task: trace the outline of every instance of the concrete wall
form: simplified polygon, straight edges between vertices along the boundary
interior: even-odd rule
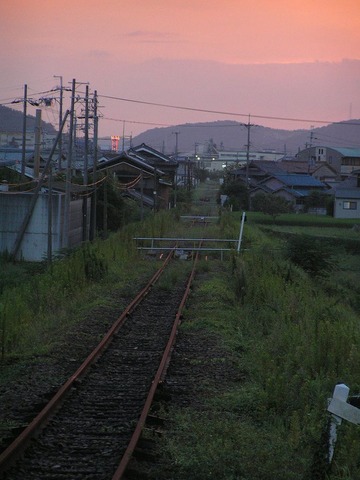
[[[48,193],[40,193],[37,200],[33,213],[25,232],[16,259],[23,259],[29,261],[42,261],[47,257],[48,249],[49,223],[49,197]],[[19,232],[30,205],[32,193],[0,192],[0,252],[12,252]],[[65,194],[52,194],[52,220],[51,224],[52,228],[51,236],[52,240],[52,253],[55,254],[63,247],[64,204]],[[73,247],[82,243],[82,200],[76,200],[71,202],[70,211],[70,218],[69,247]]]

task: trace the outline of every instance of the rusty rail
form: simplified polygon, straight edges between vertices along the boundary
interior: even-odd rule
[[[138,422],[133,434],[125,451],[118,467],[111,480],[121,480],[124,474],[139,440],[154,398],[158,385],[163,377],[165,371],[169,363],[173,346],[175,342],[177,331],[181,321],[182,312],[184,308],[194,278],[196,265],[199,258],[199,252],[197,252],[194,261],[193,267],[187,283],[186,289],[176,315],[168,342],[166,346],[159,366],[150,389]]]
[[[127,317],[142,300],[161,275],[173,256],[174,250],[169,252],[162,265],[155,273],[146,285],[137,295],[125,309],[120,316],[114,323],[101,341],[81,365],[78,369],[65,383],[43,409],[31,422],[0,456],[0,473],[4,472],[24,449],[32,437],[43,427],[50,416],[56,409],[74,384],[96,360],[100,354],[102,354],[110,343],[113,335],[115,334],[125,321]]]

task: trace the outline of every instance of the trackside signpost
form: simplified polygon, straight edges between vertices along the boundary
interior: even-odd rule
[[[246,214],[244,211],[242,214],[241,221],[239,237],[238,241],[237,252],[239,253],[240,251],[242,239],[243,233],[244,223],[246,220]]]
[[[353,424],[360,425],[360,409],[348,403],[347,402],[350,390],[348,386],[344,384],[339,384],[334,387],[333,397],[329,400],[329,404],[327,409],[332,415],[330,426],[329,439],[329,446],[328,459],[330,464],[334,454],[335,445],[337,438],[337,428],[342,422],[342,420],[346,420]]]

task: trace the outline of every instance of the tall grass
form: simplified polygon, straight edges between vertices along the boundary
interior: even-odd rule
[[[256,227],[246,224],[247,247],[241,256],[233,256],[228,272],[210,274],[206,281],[197,286],[183,329],[206,329],[217,333],[230,355],[237,355],[241,372],[246,374],[245,380],[226,391],[221,387],[209,392],[205,405],[205,412],[212,412],[199,418],[199,413],[190,409],[178,411],[175,425],[164,448],[171,458],[178,478],[226,478],[249,478],[253,479],[278,478],[303,480],[360,478],[360,432],[358,428],[344,422],[340,430],[333,465],[327,465],[327,431],[328,425],[327,400],[338,382],[347,383],[353,393],[360,393],[360,316],[346,301],[346,297],[328,295],[332,277],[320,281],[311,277],[303,270],[289,261],[284,254],[284,240],[269,237]],[[237,222],[226,224],[230,235],[237,227]]]
[[[24,275],[24,281],[19,284],[15,282],[3,285],[3,290],[0,296],[0,343],[2,360],[8,356],[29,354],[47,348],[47,340],[57,329],[61,330],[65,324],[74,321],[71,317],[76,316],[76,311],[66,314],[65,311],[71,309],[71,305],[93,288],[101,289],[101,285],[113,288],[118,281],[128,284],[131,279],[138,278],[146,270],[152,271],[156,266],[143,261],[137,251],[133,239],[140,231],[145,236],[162,236],[177,223],[167,212],[146,218],[145,222],[131,224],[120,231],[111,235],[105,240],[97,240],[71,252],[64,258],[54,261],[51,267],[43,272],[32,276]],[[21,271],[24,267],[20,265],[17,271]]]

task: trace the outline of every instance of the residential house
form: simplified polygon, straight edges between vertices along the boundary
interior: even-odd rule
[[[103,157],[98,164],[97,170],[116,176],[119,181],[124,196],[130,197],[144,206],[156,209],[168,208],[170,200],[170,195],[173,185],[170,179],[174,177],[174,163],[169,160],[168,165],[162,153],[156,160],[156,151],[147,147],[146,149],[130,149],[117,155],[113,155],[108,159]],[[161,165],[168,167],[166,172],[158,167]]]
[[[360,169],[358,170],[354,170],[348,178],[333,188],[331,192],[334,196],[334,218],[353,218],[360,219]]]
[[[134,156],[139,158],[143,161],[150,165],[155,169],[161,170],[168,180],[173,184],[178,165],[178,162],[170,157],[142,143],[142,144],[131,148],[126,151],[130,156]]]
[[[326,164],[336,171],[338,178],[344,179],[354,171],[360,169],[360,149],[358,148],[330,147],[320,146],[312,146],[314,147],[309,147],[299,152],[296,156],[299,161],[307,162],[309,168],[323,164]]]
[[[324,183],[330,187],[340,180],[340,175],[336,172],[335,168],[331,166],[325,162],[320,163],[311,165],[307,162],[293,158],[293,159],[284,158],[279,162],[281,167],[288,173],[295,174],[310,174],[310,175]]]
[[[249,162],[249,164],[233,170],[230,172],[230,176],[234,179],[240,180],[251,188],[255,188],[259,183],[271,176],[275,174],[283,174],[287,172],[281,167],[281,162],[269,161],[258,161],[254,160],[254,161]]]
[[[250,195],[252,197],[261,191],[281,197],[292,203],[296,211],[300,211],[303,210],[305,200],[311,192],[318,191],[326,193],[328,189],[326,185],[310,175],[306,174],[275,173],[262,181],[257,186],[257,187],[251,190]]]
[[[254,161],[245,166],[232,172],[233,178],[239,179],[249,187],[250,191],[250,199],[260,192],[273,194],[284,198],[292,203],[297,211],[303,209],[305,198],[313,191],[317,191],[326,192],[328,188],[324,183],[317,179],[306,173],[287,173],[282,166],[282,162],[260,161]]]

